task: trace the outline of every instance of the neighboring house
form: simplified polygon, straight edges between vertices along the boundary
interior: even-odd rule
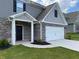
[[[25,2],[27,3],[25,3],[19,0],[12,0],[8,0],[8,2],[6,0],[5,4],[4,3],[3,5],[4,1],[3,3],[4,0],[1,2],[0,3],[2,3],[2,5],[2,6],[0,5],[2,7],[4,4],[5,6],[4,5],[4,9],[1,13],[0,11],[0,15],[2,18],[1,17],[0,28],[0,36],[1,40],[3,38],[9,39],[13,45],[15,45],[17,41],[27,41],[34,42],[34,40],[40,40],[38,39],[49,42],[50,41],[55,40],[64,39],[64,28],[67,24],[67,23],[61,10],[58,4],[59,3],[54,3],[48,6],[46,6],[46,7],[39,4],[31,1],[30,3]],[[11,2],[10,4],[9,1]],[[20,3],[20,7],[19,5]],[[2,9],[3,9],[3,8],[0,8]],[[1,15],[2,14],[4,15]]]
[[[79,11],[75,12],[74,12],[66,14],[65,15],[66,20],[68,24],[69,25],[65,27],[65,31],[66,33],[71,32],[79,32]]]

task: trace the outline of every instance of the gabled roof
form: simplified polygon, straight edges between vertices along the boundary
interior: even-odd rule
[[[79,16],[79,11],[75,11],[77,12],[73,12],[65,14],[65,17],[68,17],[73,18],[77,16],[78,14]]]
[[[16,19],[20,19],[27,20],[28,17],[30,21],[38,21],[28,13],[26,11],[24,12],[20,12],[22,13],[15,14],[11,16],[9,16],[9,18]]]
[[[41,12],[36,19],[39,20],[43,20],[43,19],[49,12],[56,3],[53,3],[53,4],[46,6],[46,8],[41,11]]]
[[[65,14],[64,14],[66,19],[68,23],[75,23],[75,22],[77,19],[79,15],[79,11],[75,11],[77,12],[73,12]]]

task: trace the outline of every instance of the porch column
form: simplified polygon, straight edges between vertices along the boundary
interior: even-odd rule
[[[32,21],[31,24],[31,42],[34,42],[34,26]]]
[[[14,44],[15,46],[16,36],[15,30],[16,32],[15,25],[15,20],[13,18],[12,23],[12,37],[11,40],[12,38],[11,42],[13,46]]]
[[[76,31],[76,26],[77,25],[73,24],[73,29],[75,33]]]

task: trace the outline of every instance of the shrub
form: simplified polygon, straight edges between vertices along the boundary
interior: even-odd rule
[[[4,48],[9,46],[10,45],[7,39],[3,39],[1,40],[0,41],[0,48]]]

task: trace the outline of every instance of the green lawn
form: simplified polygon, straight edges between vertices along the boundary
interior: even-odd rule
[[[79,59],[79,52],[77,52],[70,50],[60,47],[54,48],[49,48],[45,49],[44,47],[44,49],[32,48],[25,47],[21,45],[16,45],[18,46],[14,46],[8,49],[0,51],[0,59]]]
[[[75,40],[79,41],[79,33],[67,33],[66,35],[65,33],[65,38],[71,40]]]

